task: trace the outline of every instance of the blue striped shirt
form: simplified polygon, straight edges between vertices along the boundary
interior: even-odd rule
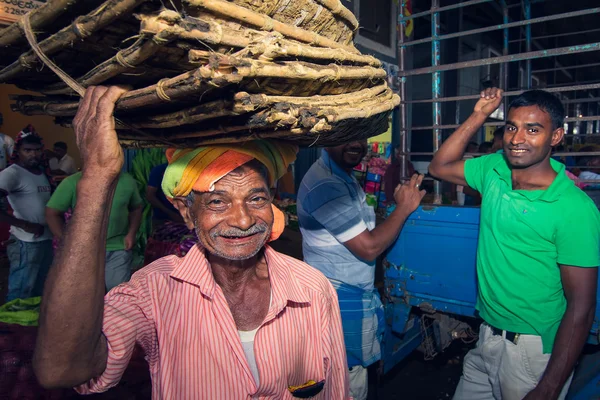
[[[326,277],[367,290],[374,290],[375,261],[371,262],[360,259],[344,246],[344,243],[354,238],[367,229],[371,230],[375,228],[375,213],[373,208],[366,203],[366,196],[356,179],[345,171],[332,160],[324,149],[321,158],[311,167],[301,182],[297,198],[297,208],[299,223],[303,238],[303,247],[304,261],[322,272]]]

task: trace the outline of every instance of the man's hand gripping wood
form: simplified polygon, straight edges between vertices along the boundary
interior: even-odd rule
[[[109,216],[113,195],[124,160],[122,150],[118,142],[113,115],[115,103],[126,90],[118,87],[99,87],[88,87],[73,123],[77,142],[83,162],[83,173],[77,188],[77,206],[65,234],[65,238],[51,269],[46,285],[40,313],[39,330],[33,362],[34,369],[41,384],[46,387],[73,387],[99,375],[105,370],[108,352],[106,340],[102,333],[103,307],[105,288],[104,272],[105,264],[105,246]]]

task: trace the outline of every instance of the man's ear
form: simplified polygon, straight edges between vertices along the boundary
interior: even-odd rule
[[[174,207],[178,210],[184,221],[189,230],[194,229],[195,225],[190,211],[190,207],[188,207],[188,201],[186,197],[174,197],[172,203]]]
[[[560,127],[555,130],[552,134],[551,146],[553,147],[559,145],[563,140],[565,132],[563,127]]]

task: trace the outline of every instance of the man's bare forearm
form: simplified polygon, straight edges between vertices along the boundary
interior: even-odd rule
[[[461,161],[468,146],[473,137],[483,125],[487,119],[487,115],[481,112],[473,112],[469,118],[449,137],[444,141],[442,145],[436,153],[429,167],[430,173],[435,176],[443,175],[443,168],[450,164]]]
[[[143,206],[141,205],[130,211],[129,216],[129,220],[128,235],[135,235],[140,227],[143,213]]]
[[[573,371],[579,357],[588,337],[593,322],[595,307],[591,305],[586,313],[577,312],[574,307],[568,307],[564,315],[557,333],[551,357],[543,377],[538,385],[538,389],[542,391],[546,394],[545,398],[549,400],[558,399],[561,391],[568,378]]]
[[[153,208],[155,208],[159,209],[165,213],[173,212],[163,204],[154,194],[150,195],[149,195],[147,191],[146,198],[147,200]]]
[[[406,212],[400,205],[388,216],[382,224],[378,225],[375,229],[370,232],[373,239],[374,251],[375,258],[382,254],[386,250],[390,247],[397,238],[401,231],[408,217],[411,213]]]
[[[34,358],[34,367],[39,380],[44,386],[64,387],[77,385],[101,374],[105,368],[107,357],[106,341],[102,333],[103,307],[103,300],[105,292],[104,273],[105,263],[105,245],[108,223],[112,200],[118,177],[101,179],[84,174],[77,186],[77,195],[78,201],[71,220],[66,230],[64,240],[49,274],[41,307],[39,329]]]
[[[0,210],[0,222],[3,222],[22,229],[29,223],[28,221],[17,218],[9,214],[5,211],[4,210]]]
[[[48,226],[54,237],[60,240],[63,236],[65,223],[63,213],[57,210],[53,209],[47,207],[45,214],[46,222]]]

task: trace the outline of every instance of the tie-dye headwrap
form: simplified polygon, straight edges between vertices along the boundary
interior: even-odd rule
[[[286,142],[271,140],[260,140],[238,144],[216,145],[191,149],[169,149],[166,153],[169,164],[163,177],[162,188],[167,198],[185,197],[193,190],[199,192],[209,192],[214,190],[214,184],[219,180],[237,168],[255,159],[265,166],[268,172],[270,188],[287,172],[289,165],[295,160],[298,149],[295,145]],[[283,231],[285,224],[284,214],[273,205],[274,219],[270,241],[277,239]]]

